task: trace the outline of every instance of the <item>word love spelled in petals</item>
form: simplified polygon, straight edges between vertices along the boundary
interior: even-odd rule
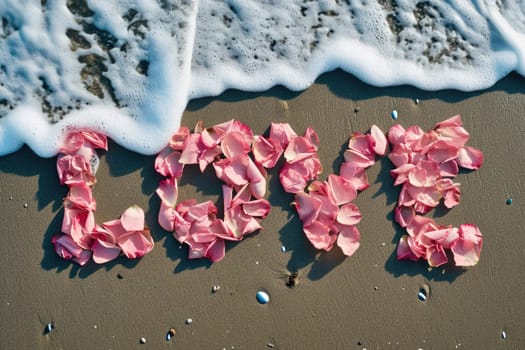
[[[133,206],[125,210],[120,219],[107,222],[100,226],[96,225],[94,215],[96,204],[92,194],[92,188],[96,181],[95,174],[98,167],[99,160],[95,149],[99,148],[107,150],[107,136],[94,132],[81,131],[70,133],[66,136],[57,159],[57,167],[60,183],[68,185],[70,191],[64,200],[64,215],[61,232],[51,237],[55,252],[62,258],[66,260],[71,260],[82,266],[92,260],[99,265],[115,259],[122,253],[128,258],[133,259],[140,257],[151,251],[155,245],[148,230],[144,226],[144,212],[140,207]]]
[[[473,266],[479,261],[482,244],[482,235],[477,226],[468,224],[462,225],[458,228],[438,225],[432,220],[419,215],[424,214],[442,203],[448,208],[452,208],[459,204],[461,195],[459,184],[452,181],[459,171],[459,167],[475,170],[480,168],[484,161],[483,152],[466,145],[470,134],[463,128],[461,117],[457,115],[442,122],[436,124],[432,130],[425,132],[417,126],[411,126],[405,130],[401,125],[394,125],[387,134],[392,148],[389,158],[396,167],[391,173],[395,186],[402,185],[394,217],[396,222],[409,233],[402,237],[398,245],[397,256],[400,260],[405,259],[414,260],[425,259],[430,266],[439,266],[448,263],[446,249],[452,252],[456,266]]]
[[[206,258],[214,262],[222,260],[225,254],[225,241],[241,241],[243,237],[256,231],[261,228],[260,220],[269,213],[270,205],[264,198],[267,186],[265,169],[258,160],[250,155],[258,138],[247,125],[235,120],[205,128],[201,121],[197,124],[192,134],[186,127],[181,127],[172,137],[168,146],[160,152],[155,161],[155,170],[168,178],[161,181],[156,192],[161,200],[161,205],[158,218],[160,226],[172,233],[176,240],[189,246],[189,259]],[[187,200],[177,203],[178,195],[178,180],[182,177],[185,166],[198,164],[202,173],[211,163],[218,179],[222,180],[224,219],[218,218],[218,208],[210,201],[199,203],[193,199]]]

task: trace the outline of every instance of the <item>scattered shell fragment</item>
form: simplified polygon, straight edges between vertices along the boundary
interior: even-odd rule
[[[174,328],[172,328],[167,332],[166,336],[166,340],[169,341],[170,341],[173,336],[175,336],[176,332]]]
[[[417,97],[415,100],[416,105],[417,104],[421,103],[420,102],[420,101]]]
[[[47,334],[50,333],[53,329],[54,331],[55,325],[54,323],[48,323],[44,329],[44,334]]]
[[[194,321],[190,318],[189,318],[187,319],[186,319],[185,323],[189,325],[190,324]]]
[[[139,341],[141,345],[142,344],[145,344],[146,342],[146,338],[142,337],[141,337]]]
[[[501,333],[501,337],[502,339],[506,339],[507,337],[506,331],[503,330]]]
[[[26,208],[28,208],[28,204],[26,203],[24,203],[23,207]]]
[[[218,285],[214,285],[212,288],[212,293],[215,293],[219,291],[220,290],[220,286]]]
[[[506,201],[506,202],[507,205],[511,205],[513,203],[513,199],[512,198],[508,198]]]
[[[393,120],[397,120],[398,118],[398,114],[397,110],[393,110],[391,113],[391,116]]]
[[[284,252],[282,253],[286,252],[286,248],[283,244],[283,246],[281,246],[281,252]]]
[[[420,288],[418,294],[418,299],[423,302],[427,301],[427,300],[430,296],[430,287],[427,283],[420,285]]]
[[[13,198],[13,196],[9,196],[9,200],[12,200]]]
[[[374,286],[373,289],[377,291],[378,290],[378,286]]]
[[[258,291],[256,294],[257,301],[262,304],[266,304],[269,302],[270,298],[268,294],[264,291]]]

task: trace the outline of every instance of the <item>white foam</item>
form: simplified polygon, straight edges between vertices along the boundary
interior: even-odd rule
[[[180,0],[86,1],[87,7],[68,8],[65,0],[48,0],[43,4],[13,0],[0,0],[0,155],[12,153],[26,143],[39,155],[48,157],[56,154],[63,134],[72,128],[92,128],[105,133],[124,147],[145,154],[153,154],[162,148],[179,125],[184,109],[189,99],[217,95],[229,88],[259,92],[280,84],[294,90],[306,89],[322,73],[339,67],[371,85],[382,86],[409,84],[428,90],[451,88],[468,91],[487,88],[512,71],[525,75],[525,5],[519,1],[477,0],[473,2],[460,1],[372,0],[322,0],[318,1],[284,0],[250,0],[200,1]]]

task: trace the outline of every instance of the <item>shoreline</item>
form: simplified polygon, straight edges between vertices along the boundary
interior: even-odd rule
[[[49,237],[61,228],[62,215],[61,204],[68,187],[59,185],[55,167],[56,158],[39,158],[26,146],[15,153],[0,158],[0,207],[4,215],[3,243],[0,248],[3,283],[0,303],[3,316],[0,326],[1,348],[77,349],[192,348],[267,348],[270,342],[277,348],[369,348],[518,348],[525,340],[519,329],[525,321],[525,310],[521,295],[525,283],[520,276],[523,243],[524,185],[518,178],[525,170],[520,152],[525,134],[525,79],[513,73],[488,90],[468,93],[453,91],[426,92],[409,86],[374,88],[339,70],[321,75],[305,92],[291,92],[280,86],[258,94],[228,90],[219,96],[189,101],[182,123],[191,129],[200,118],[209,126],[234,118],[245,122],[259,135],[273,122],[289,122],[299,135],[310,125],[318,132],[321,143],[319,154],[324,167],[320,180],[339,168],[344,147],[352,131],[365,132],[375,123],[385,132],[394,124],[419,125],[425,130],[459,112],[471,137],[468,144],[485,152],[485,163],[479,171],[463,172],[455,179],[462,184],[461,205],[449,211],[438,210],[430,213],[441,224],[475,223],[481,228],[485,241],[479,264],[467,270],[440,268],[428,271],[424,263],[400,262],[395,259],[395,249],[401,230],[391,219],[398,192],[388,172],[393,167],[385,157],[367,171],[371,187],[359,194],[355,202],[364,216],[358,227],[362,234],[361,246],[354,256],[347,258],[335,247],[330,253],[318,253],[303,236],[299,219],[289,204],[293,198],[280,189],[276,170],[269,171],[268,198],[273,208],[262,224],[264,229],[236,244],[228,244],[223,262],[188,261],[186,248],[179,249],[178,243],[159,227],[156,219],[160,202],[154,192],[161,177],[153,169],[154,156],[142,156],[110,142],[109,152],[103,153],[94,191],[97,200],[96,223],[116,218],[133,203],[142,207],[157,247],[142,259],[131,261],[121,258],[100,267],[92,263],[82,268],[59,259],[53,252]],[[189,168],[181,181],[179,200],[191,198],[219,200],[220,186]],[[290,290],[277,275],[282,271],[299,271],[301,282]],[[260,289],[268,291],[271,299],[268,305],[258,305],[254,294]],[[420,287],[429,285],[430,297],[424,304],[416,298]],[[41,333],[48,322],[56,322],[56,329],[45,336]],[[178,332],[169,343],[164,337],[171,326]],[[400,116],[395,123],[389,115],[394,108]],[[210,292],[214,284],[222,288],[216,293]],[[194,319],[191,325],[184,324],[187,318]],[[513,205],[504,203],[511,196]],[[145,336],[147,344],[138,343]]]

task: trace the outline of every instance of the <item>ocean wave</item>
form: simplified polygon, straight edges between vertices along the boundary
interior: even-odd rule
[[[26,143],[40,156],[54,156],[64,133],[73,128],[92,128],[105,133],[124,147],[145,154],[152,154],[161,149],[179,125],[187,102],[194,98],[217,95],[229,88],[251,91],[262,91],[280,84],[292,90],[302,90],[311,85],[320,74],[339,68],[374,86],[412,85],[427,90],[453,89],[471,91],[487,88],[512,71],[525,76],[525,2],[505,0],[450,1],[422,0],[227,0],[223,1],[157,0],[110,1],[98,0],[50,0],[34,1],[0,0],[0,156],[13,152]]]

